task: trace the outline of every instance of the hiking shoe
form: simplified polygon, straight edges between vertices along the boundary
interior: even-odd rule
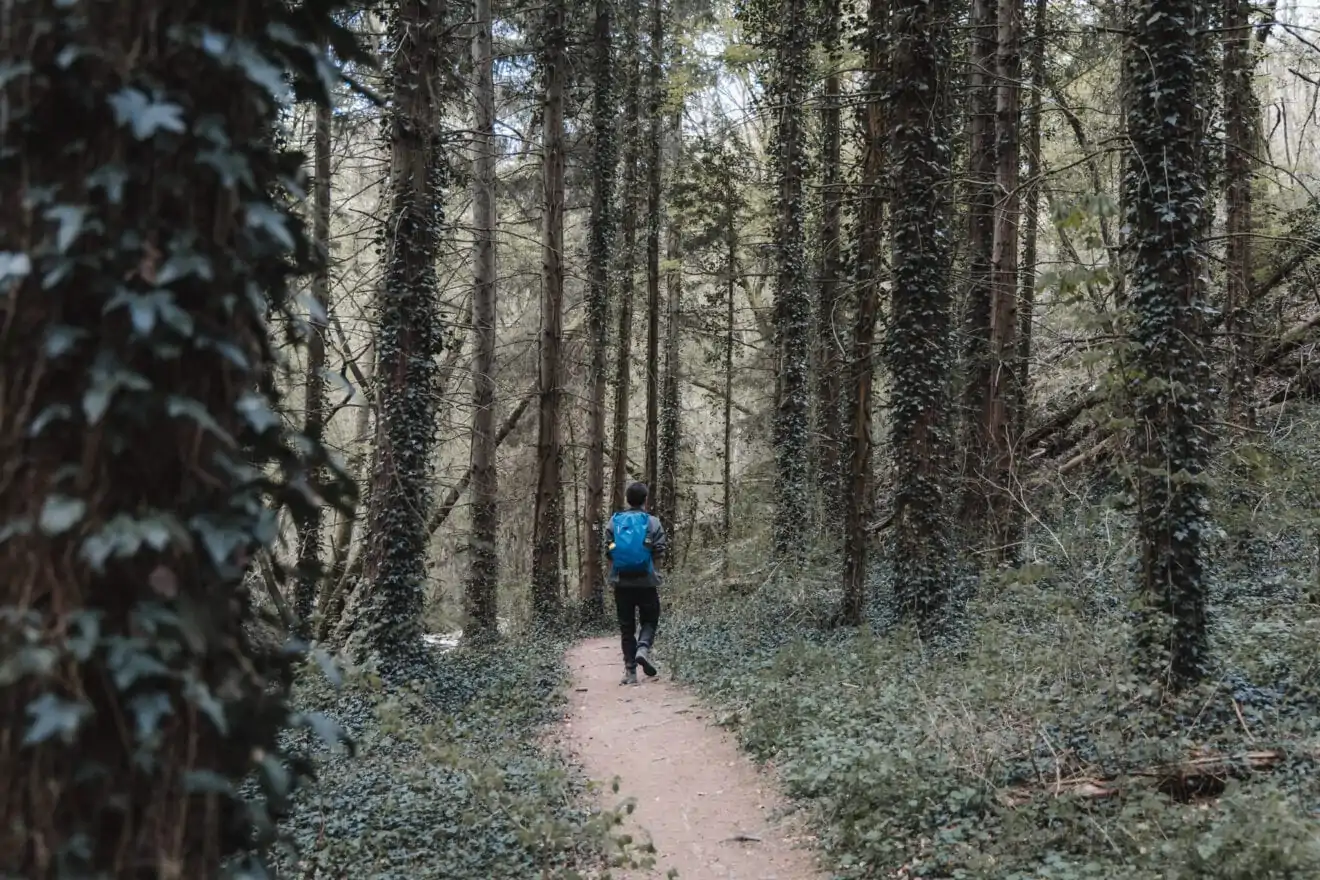
[[[638,680],[635,668],[627,668],[623,677],[619,685],[636,685]]]
[[[649,653],[649,646],[642,645],[638,647],[636,651],[636,659],[637,663],[643,670],[648,677],[654,677],[658,674],[658,670],[650,658]]]

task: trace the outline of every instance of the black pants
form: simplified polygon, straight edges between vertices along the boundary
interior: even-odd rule
[[[639,646],[652,646],[660,614],[660,602],[657,587],[616,587],[614,591],[625,665],[630,668],[636,665],[636,651]],[[640,622],[640,633],[637,627]]]

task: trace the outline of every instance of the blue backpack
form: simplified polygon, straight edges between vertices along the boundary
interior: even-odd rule
[[[647,542],[647,535],[650,515],[643,510],[630,510],[615,513],[611,519],[614,541],[611,555],[614,571],[618,573],[649,573],[653,566],[651,549]]]

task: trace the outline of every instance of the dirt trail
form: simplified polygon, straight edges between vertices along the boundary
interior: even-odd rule
[[[770,780],[739,752],[731,736],[710,724],[706,710],[687,693],[667,680],[663,654],[656,654],[661,676],[634,686],[619,686],[622,669],[617,639],[594,639],[577,644],[567,656],[573,679],[570,716],[565,726],[567,744],[590,778],[603,782],[602,805],[613,808],[625,797],[636,798],[637,808],[628,831],[638,840],[650,839],[658,850],[656,870],[624,873],[626,879],[663,878],[672,867],[681,880],[816,880],[825,876],[785,823],[774,821],[780,801]],[[617,775],[621,780],[620,793],[610,792],[609,783]]]

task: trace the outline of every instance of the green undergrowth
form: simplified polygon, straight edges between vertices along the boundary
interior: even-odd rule
[[[312,749],[318,779],[296,795],[293,811],[285,823],[299,854],[286,856],[280,877],[478,880],[599,877],[607,859],[621,857],[621,845],[612,833],[619,814],[591,809],[586,785],[550,741],[551,726],[562,717],[567,671],[560,660],[567,640],[518,641],[515,645],[435,654],[410,685],[388,686],[363,670],[348,671],[338,687],[319,669],[304,670],[295,693],[300,708],[342,728],[353,742],[355,755],[343,746],[331,749],[305,734],[297,744]]]
[[[1217,672],[1203,690],[1164,705],[1128,672],[1126,621],[1053,578],[1026,571],[985,584],[966,610],[968,636],[937,650],[900,628],[875,627],[881,634],[831,629],[832,598],[782,582],[767,582],[749,595],[718,599],[707,585],[698,602],[680,598],[664,629],[665,656],[675,674],[715,704],[750,754],[773,765],[788,795],[807,808],[838,878],[1087,878],[1255,880],[1320,877],[1320,784],[1313,759],[1320,754],[1320,715],[1316,693],[1320,609],[1289,598],[1221,608],[1216,617]],[[1211,753],[1238,757],[1224,767],[1182,779],[1159,768]],[[1251,755],[1270,767],[1246,771]],[[1116,794],[1094,797],[1099,786]]]

